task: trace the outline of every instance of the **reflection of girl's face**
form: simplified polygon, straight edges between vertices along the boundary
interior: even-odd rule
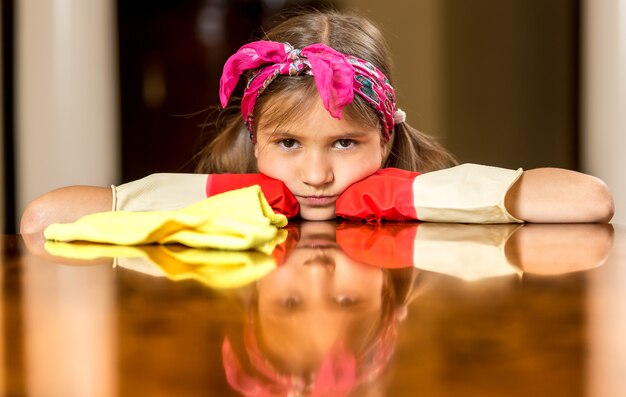
[[[315,366],[328,350],[336,343],[347,340],[355,328],[372,327],[380,320],[383,283],[383,272],[379,269],[361,264],[350,259],[335,243],[335,225],[318,222],[302,224],[301,237],[296,247],[283,265],[258,282],[258,299],[259,323],[268,349],[292,362],[297,362],[304,367]]]

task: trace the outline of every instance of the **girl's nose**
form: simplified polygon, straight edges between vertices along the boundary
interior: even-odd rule
[[[305,184],[315,187],[321,187],[334,181],[334,175],[331,160],[324,155],[319,153],[313,153],[305,158],[303,163],[300,165],[302,172],[302,179]]]

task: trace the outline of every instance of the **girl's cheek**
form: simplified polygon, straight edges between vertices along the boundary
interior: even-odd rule
[[[257,156],[257,167],[261,173],[266,174],[264,175],[273,176],[269,174],[273,174],[275,169],[276,171],[279,161],[271,157],[273,156],[269,156],[264,151]]]
[[[260,173],[283,182],[288,188],[292,180],[292,175],[294,171],[294,166],[288,161],[286,161],[278,156],[274,156],[270,158],[263,156],[257,160],[257,166]]]

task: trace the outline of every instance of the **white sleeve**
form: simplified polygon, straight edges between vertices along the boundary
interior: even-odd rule
[[[206,199],[206,188],[207,174],[159,173],[161,174],[153,174],[141,179],[117,186],[112,186],[113,202],[113,211],[139,211],[172,210],[180,209]]]
[[[450,168],[426,173],[416,177],[413,183],[413,197],[418,219],[423,221],[465,223],[519,223],[524,222],[512,216],[505,207],[504,202],[506,194],[511,187],[523,173],[522,169],[513,170],[474,164],[463,164]]]

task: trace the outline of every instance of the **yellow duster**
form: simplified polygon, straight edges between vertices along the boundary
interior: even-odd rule
[[[208,248],[224,250],[246,250],[259,248],[276,238],[279,228],[287,225],[287,218],[283,215],[274,212],[263,195],[259,186],[252,186],[217,195],[179,210],[135,212],[124,211],[95,213],[86,216],[73,223],[51,225],[44,230],[44,235],[47,240],[62,241],[82,241],[123,245],[164,244],[177,243],[196,248]]]

